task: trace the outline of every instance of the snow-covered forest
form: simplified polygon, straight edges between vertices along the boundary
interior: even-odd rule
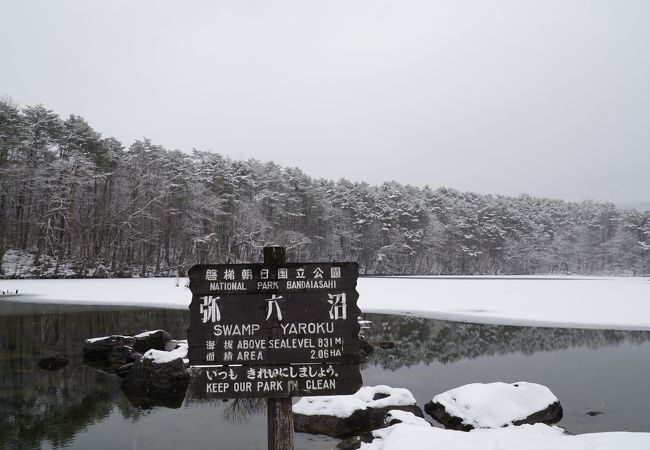
[[[64,119],[41,105],[20,108],[7,99],[0,101],[0,260],[1,277],[121,276],[152,276],[181,274],[195,263],[259,261],[262,247],[270,243],[286,246],[290,260],[357,260],[363,274],[516,274],[561,273],[642,275],[650,273],[650,211],[622,210],[610,203],[576,203],[526,196],[513,197],[484,195],[444,188],[417,187],[390,182],[375,186],[364,183],[310,178],[298,168],[282,167],[270,162],[232,160],[216,153],[195,150],[190,153],[167,149],[143,138],[127,147],[114,138],[105,138],[77,114]]]

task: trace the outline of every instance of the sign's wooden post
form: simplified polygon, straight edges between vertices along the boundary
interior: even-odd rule
[[[268,450],[293,450],[294,446],[292,403],[291,397],[283,398],[267,398],[267,412]],[[286,263],[286,252],[284,247],[274,246],[264,248],[264,264],[273,268],[284,266]]]

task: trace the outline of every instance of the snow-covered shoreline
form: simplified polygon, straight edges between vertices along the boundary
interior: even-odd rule
[[[485,429],[468,432],[456,431],[406,423],[402,423],[372,432],[376,438],[372,443],[360,445],[362,450],[397,450],[401,449],[420,450],[437,450],[441,449],[472,450],[581,450],[595,449],[602,450],[640,450],[650,448],[650,433],[611,432],[603,433],[592,433],[577,435],[568,435],[561,428],[540,424],[492,429]]]
[[[363,312],[392,313],[455,321],[512,325],[549,326],[579,328],[638,330],[650,330],[650,278],[614,277],[478,277],[383,277],[359,278],[358,289],[360,294],[359,305]],[[0,291],[18,291],[20,295],[0,296],[0,300],[42,303],[67,303],[71,304],[139,306],[184,309],[189,305],[191,294],[185,286],[187,279],[181,279],[177,288],[175,278],[134,278],[128,279],[44,279],[0,280]]]

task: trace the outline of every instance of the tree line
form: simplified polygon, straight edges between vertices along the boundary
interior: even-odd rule
[[[641,275],[650,273],[650,211],[623,210],[610,203],[568,202],[524,195],[517,197],[483,195],[446,188],[435,189],[388,182],[379,185],[311,178],[300,170],[257,160],[238,161],[216,153],[194,150],[190,153],[167,149],[144,138],[126,147],[113,137],[104,138],[77,114],[64,119],[42,105],[20,107],[6,99],[0,101],[0,262],[24,254],[30,267],[19,276],[159,276],[183,273],[194,263],[226,263],[260,261],[262,247],[269,244],[285,245],[290,260],[358,260],[362,274],[536,274],[560,273]],[[0,276],[18,276],[6,270]]]

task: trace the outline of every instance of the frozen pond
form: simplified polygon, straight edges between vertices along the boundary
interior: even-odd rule
[[[188,311],[180,310],[61,305],[46,305],[0,302],[0,448],[149,449],[174,448],[210,449],[215,448],[266,448],[266,420],[263,402],[224,402],[202,403],[186,400],[179,409],[133,406],[119,387],[121,379],[83,365],[81,354],[84,338],[111,334],[132,334],[140,330],[164,328],[176,338],[184,338],[188,324]],[[559,425],[574,433],[605,431],[650,431],[650,332],[521,327],[460,323],[401,316],[367,314],[365,318],[375,323],[369,337],[373,341],[391,342],[395,347],[384,349],[377,346],[362,370],[365,385],[386,384],[410,389],[421,406],[438,393],[466,383],[498,381],[528,381],[546,385],[559,397],[564,408],[564,418]],[[296,434],[296,448],[332,448],[339,441],[325,437]],[[61,352],[71,363],[57,373],[38,369],[39,359]]]

